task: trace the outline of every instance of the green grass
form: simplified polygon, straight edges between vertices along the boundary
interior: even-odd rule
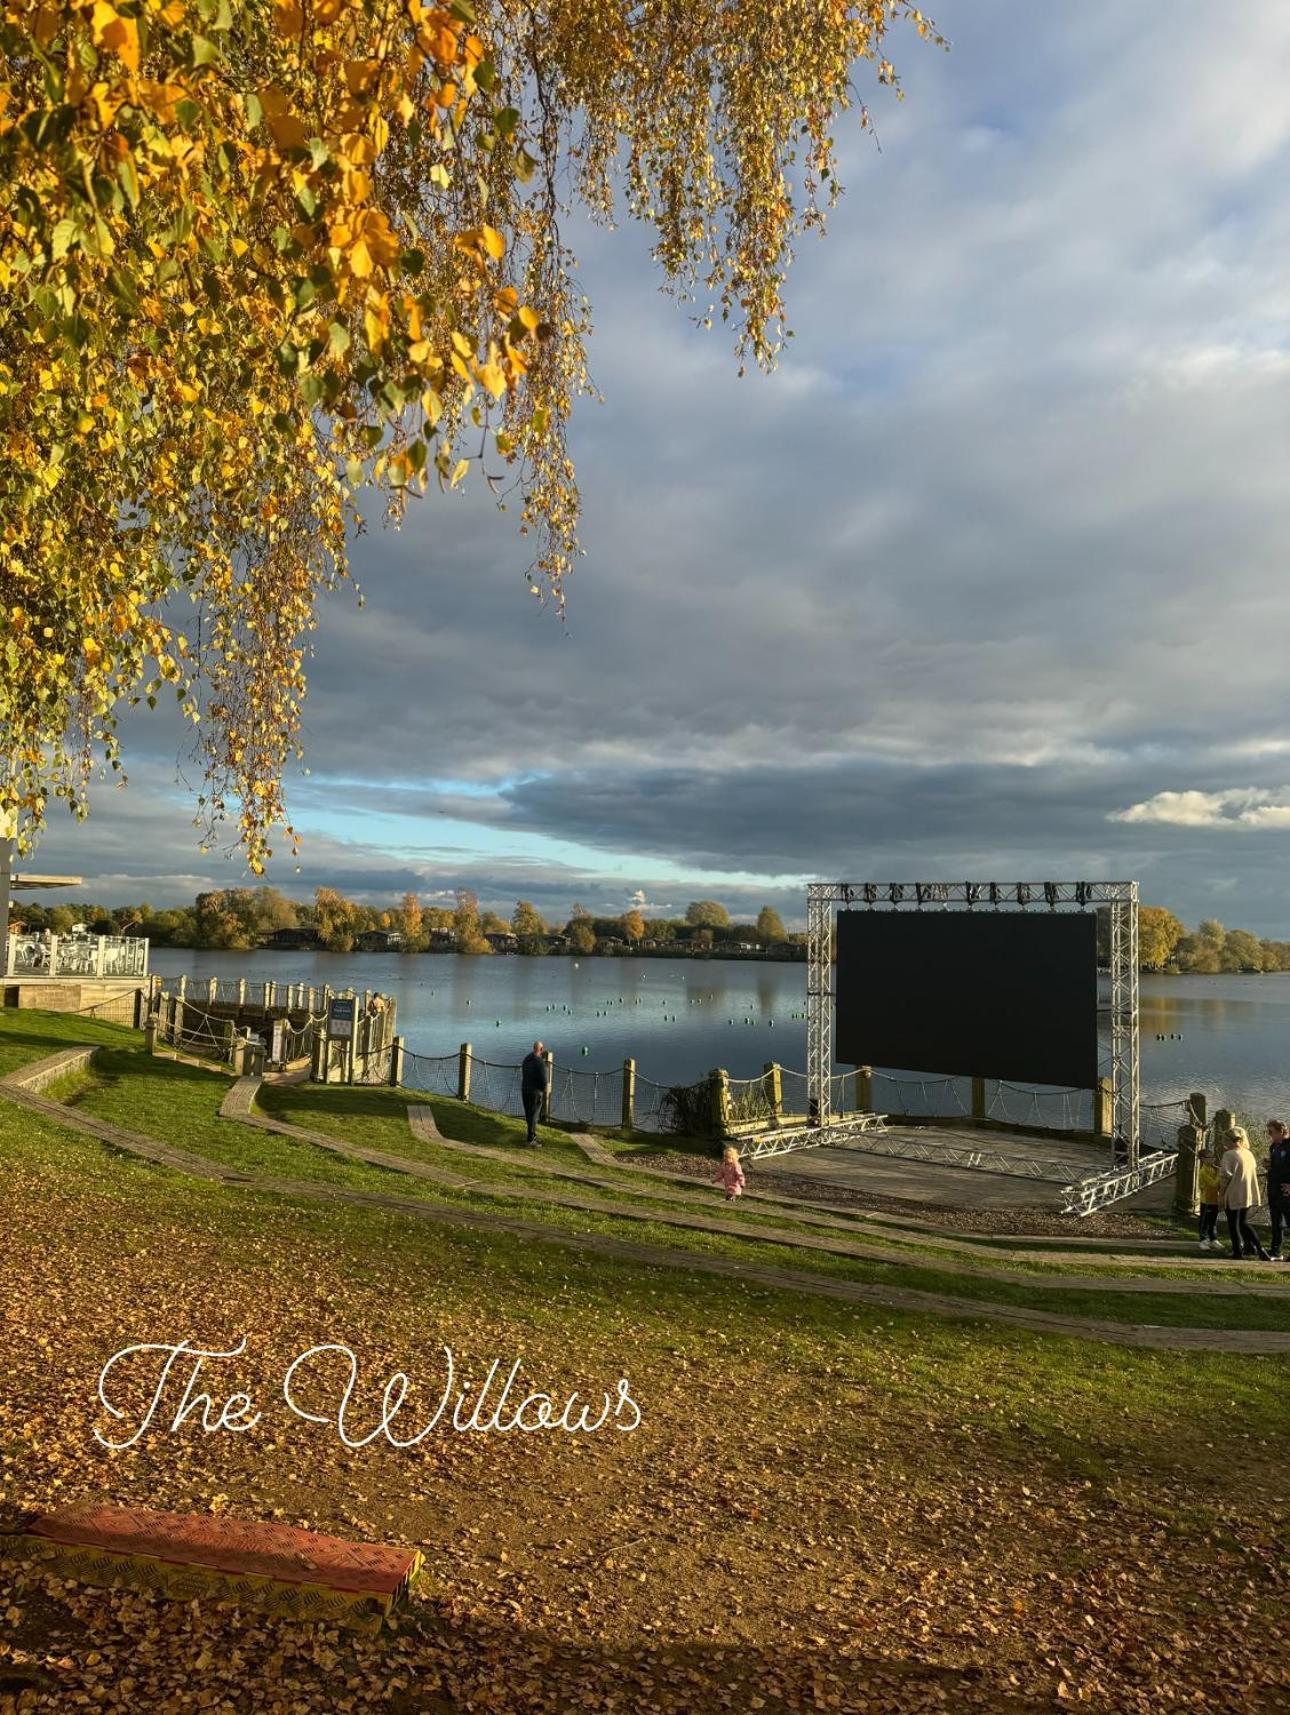
[[[519,1185],[576,1192],[611,1202],[614,1192],[552,1183],[481,1159],[474,1161],[423,1144],[421,1158],[438,1158],[445,1170],[495,1184],[497,1192],[443,1187],[383,1168],[344,1159],[316,1146],[217,1118],[229,1084],[223,1077],[132,1048],[101,1051],[91,1075],[69,1093],[77,1106],[104,1119],[256,1174],[301,1179],[534,1220],[562,1230],[597,1234],[699,1255],[712,1255],[878,1286],[906,1287],[991,1305],[1024,1306],[1059,1315],[1131,1323],[1222,1328],[1279,1329],[1287,1326],[1287,1300],[1193,1295],[1119,1294],[1083,1289],[1037,1289],[1024,1278],[1000,1282],[936,1269],[934,1256],[913,1260],[907,1246],[890,1262],[791,1249],[760,1237],[773,1217],[741,1215],[747,1238],[671,1226],[665,1218],[669,1206],[634,1198],[631,1204],[657,1214],[659,1219],[639,1220],[507,1194]],[[293,1123],[305,1123],[338,1138],[400,1155],[414,1154],[403,1093],[280,1085],[264,1092],[269,1110]],[[444,1129],[473,1129],[476,1138],[498,1144],[517,1131],[519,1123],[435,1099],[431,1104]],[[715,1199],[706,1212],[725,1215],[728,1207]],[[1072,1271],[1049,1263],[1049,1276]],[[792,1222],[779,1221],[778,1230],[793,1233]]]
[[[0,1101],[0,1160],[46,1200],[93,1203],[94,1229],[108,1241],[125,1224],[217,1236],[235,1269],[248,1242],[323,1256],[340,1283],[371,1281],[391,1258],[413,1270],[424,1255],[446,1300],[498,1308],[508,1319],[573,1341],[604,1318],[629,1327],[642,1362],[659,1356],[676,1361],[747,1358],[873,1389],[895,1410],[909,1404],[960,1446],[964,1436],[988,1434],[1013,1442],[1019,1461],[1097,1481],[1126,1456],[1162,1471],[1208,1440],[1227,1448],[1237,1425],[1239,1437],[1282,1445],[1290,1415],[1290,1366],[1282,1359],[1130,1350],[981,1323],[951,1323],[916,1313],[852,1306],[737,1280],[684,1274],[585,1254],[572,1257],[506,1233],[430,1228],[410,1216],[339,1205],[313,1206],[270,1194],[191,1181],[103,1149],[92,1140]]]
[[[67,1048],[95,1044],[117,1047],[142,1044],[142,1034],[130,1028],[101,1020],[89,1014],[50,1012],[12,1008],[0,1009],[0,1077]]]

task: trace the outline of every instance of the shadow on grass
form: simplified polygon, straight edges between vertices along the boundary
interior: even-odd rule
[[[305,1715],[330,1708],[338,1655],[349,1692],[379,1696],[384,1715],[453,1715],[473,1707],[505,1707],[514,1715],[631,1707],[660,1709],[753,1708],[775,1715],[817,1706],[816,1693],[827,1684],[832,1708],[896,1707],[910,1715],[984,1703],[1004,1715],[1035,1709],[1035,1703],[991,1683],[1004,1679],[1009,1664],[948,1666],[894,1655],[852,1656],[825,1649],[821,1638],[795,1647],[635,1639],[616,1646],[448,1614],[434,1598],[399,1611],[396,1633],[330,1635],[327,1665],[297,1647],[290,1654],[293,1702]],[[14,1635],[28,1660],[0,1674],[0,1695],[23,1698],[18,1707],[51,1708],[48,1697],[73,1695],[132,1669],[137,1627],[165,1625],[168,1656],[177,1675],[198,1671],[210,1659],[211,1604],[195,1617],[162,1597],[134,1597],[141,1606],[134,1622],[101,1635],[54,1595],[35,1589],[25,1593],[20,1631]],[[241,1632],[239,1691],[256,1697],[281,1667],[280,1643],[302,1626],[220,1604],[231,1632]]]

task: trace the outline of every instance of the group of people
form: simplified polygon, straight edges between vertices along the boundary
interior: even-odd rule
[[[1283,1121],[1274,1119],[1267,1122],[1268,1154],[1264,1164],[1266,1176],[1266,1199],[1271,1225],[1271,1250],[1265,1250],[1249,1218],[1263,1202],[1258,1165],[1245,1129],[1237,1125],[1224,1135],[1225,1149],[1220,1158],[1208,1147],[1201,1152],[1199,1170],[1199,1242],[1201,1250],[1216,1251],[1225,1248],[1217,1235],[1219,1209],[1224,1211],[1233,1260],[1256,1257],[1265,1261],[1282,1261],[1283,1236],[1290,1221],[1290,1130]]]

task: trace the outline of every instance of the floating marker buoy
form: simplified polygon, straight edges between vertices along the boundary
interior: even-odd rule
[[[588,1047],[585,1044],[581,1050],[582,1055],[585,1056],[589,1053]]]

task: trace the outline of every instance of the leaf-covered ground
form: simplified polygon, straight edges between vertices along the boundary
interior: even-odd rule
[[[1290,1448],[1290,1369],[1282,1359],[1133,1352],[991,1328],[872,1313],[735,1281],[680,1275],[361,1209],[305,1207],[172,1177],[0,1101],[0,1153],[9,1240],[0,1257],[5,1362],[0,1387],[0,1492],[9,1511],[88,1498],[268,1519],[424,1548],[429,1577],[397,1631],[368,1638],[223,1608],[77,1587],[0,1564],[0,1708],[294,1715],[482,1711],[1058,1709],[1082,1702],[1096,1711],[1281,1710],[1290,1687],[1286,1461]],[[288,1415],[280,1377],[298,1351],[332,1339],[359,1353],[364,1400],[397,1368],[421,1379],[415,1403],[439,1389],[444,1343],[476,1385],[494,1359],[520,1357],[531,1385],[598,1393],[626,1374],[643,1416],[635,1434],[432,1434],[415,1449],[344,1449],[331,1428]],[[113,1428],[94,1394],[100,1365],[127,1342],[183,1338],[247,1351],[210,1374],[256,1396],[265,1416],[248,1435],[204,1434],[196,1421],[110,1453],[92,1435]],[[203,1153],[206,1141],[176,1124],[169,1138]]]

